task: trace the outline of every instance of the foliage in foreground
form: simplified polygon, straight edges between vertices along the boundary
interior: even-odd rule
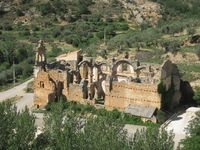
[[[146,130],[139,131],[135,134],[134,138],[128,138],[126,133],[123,129],[123,124],[120,123],[119,119],[114,120],[101,116],[93,116],[85,117],[80,114],[76,114],[72,111],[66,112],[61,102],[55,104],[51,106],[51,111],[47,112],[45,119],[45,126],[42,134],[35,138],[35,131],[34,122],[35,120],[33,116],[29,114],[28,109],[18,114],[16,108],[10,103],[4,103],[0,103],[0,149],[41,149],[72,150],[106,150],[104,149],[114,150],[118,149],[125,150],[145,150],[149,149],[162,150],[173,150],[173,136],[170,132],[170,134],[163,130],[160,130],[156,127],[151,128],[147,128]]]
[[[143,122],[140,117],[134,116],[121,112],[116,109],[115,109],[111,111],[107,111],[105,108],[97,109],[94,106],[90,105],[85,105],[75,102],[68,102],[65,100],[64,100],[61,98],[60,100],[62,101],[63,109],[68,112],[71,112],[71,110],[74,114],[79,115],[85,116],[90,115],[101,117],[103,117],[112,121],[118,120],[120,123],[125,124],[141,125],[144,126],[156,126],[156,124],[151,122]],[[47,111],[51,111],[51,106],[56,104],[54,103],[49,103],[46,107],[46,109]]]
[[[36,129],[34,125],[35,120],[34,116],[30,115],[28,109],[26,109],[22,112],[21,113],[17,112],[17,108],[14,106],[13,106],[11,102],[2,102],[4,103],[0,103],[0,149],[29,149],[31,146],[31,142],[34,140],[35,134]]]
[[[187,129],[188,133],[187,137],[181,142],[182,146],[182,148],[180,149],[185,150],[199,150],[200,148],[200,112],[197,112],[196,115],[197,115],[196,118],[191,121]]]
[[[74,110],[70,111],[65,111],[65,108],[63,107],[63,103],[58,103],[51,106],[51,110],[46,114],[45,121],[45,128],[44,133],[39,136],[35,146],[41,149],[49,148],[56,149],[74,149],[90,150],[94,149],[103,150],[107,149],[112,150],[120,149],[129,150],[145,150],[149,149],[164,150],[172,150],[174,145],[173,141],[173,137],[172,133],[168,134],[165,130],[160,130],[156,127],[147,128],[146,130],[138,131],[134,138],[128,138],[126,133],[123,129],[124,123],[123,125],[119,117],[115,119],[115,120],[105,116],[97,115],[86,116],[82,114],[75,113]],[[40,143],[39,140],[41,137],[45,143]]]
[[[198,87],[195,91],[195,93],[193,97],[193,98],[199,106],[200,104],[200,87]]]

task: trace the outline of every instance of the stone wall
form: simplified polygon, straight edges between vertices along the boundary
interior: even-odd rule
[[[159,93],[158,95],[157,89],[157,85],[136,83],[127,83],[113,82],[112,85],[112,89],[113,90],[109,91],[109,82],[106,82],[105,87],[106,85],[106,93],[105,102],[105,106],[107,109],[111,109],[114,108],[122,110],[128,106],[129,104],[136,105],[146,106],[148,107],[150,106],[155,107],[159,109],[161,106],[161,97]]]
[[[180,81],[180,76],[179,71],[176,65],[171,62],[170,60],[166,60],[161,67],[160,78],[164,85],[165,85],[167,91],[168,90],[171,88],[174,88],[174,92],[172,100],[172,103],[170,108],[172,108],[178,105],[179,105],[181,97],[180,85],[181,79]]]
[[[83,98],[83,94],[84,94],[82,90],[82,86],[81,86],[78,84],[70,84],[68,88],[63,90],[63,94],[67,99],[69,101],[77,102],[83,104],[89,104],[94,105],[94,101],[86,99]]]
[[[172,96],[172,103],[170,103],[170,109],[178,105],[180,101],[181,96],[180,89],[180,77],[179,72],[177,66],[167,59],[162,66],[142,65],[138,65],[139,61],[135,64],[128,59],[123,59],[115,61],[110,64],[106,62],[95,62],[90,59],[89,61],[85,60],[80,62],[81,58],[77,52],[74,53],[70,53],[70,57],[72,54],[77,61],[73,61],[76,67],[72,67],[70,64],[71,61],[66,62],[67,65],[64,67],[56,67],[52,68],[35,66],[34,73],[35,80],[34,83],[35,105],[40,106],[45,106],[49,102],[53,101],[61,96],[65,96],[68,101],[73,101],[78,102],[84,104],[88,103],[91,104],[95,104],[95,100],[100,99],[104,100],[104,105],[106,109],[114,109],[123,110],[130,105],[134,105],[148,107],[153,107],[159,109],[161,108],[161,95],[158,93],[157,86],[160,81],[166,86],[166,90],[170,89],[173,84],[174,92]]]
[[[48,102],[49,101],[53,100],[54,98],[55,100],[55,85],[56,87],[55,83],[53,83],[50,79],[49,74],[43,70],[40,70],[37,74],[37,76],[34,81],[34,105],[41,106],[45,106]]]

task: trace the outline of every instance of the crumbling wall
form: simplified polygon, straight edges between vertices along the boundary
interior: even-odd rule
[[[176,65],[171,62],[170,60],[166,60],[161,67],[160,77],[161,81],[165,87],[167,92],[170,88],[173,88],[173,92],[174,91],[172,96],[171,103],[169,107],[172,108],[178,105],[179,105],[181,97],[180,85],[181,81],[179,71]]]
[[[126,108],[127,106],[131,104],[134,105],[140,105],[149,107],[150,106],[155,107],[159,109],[161,106],[161,97],[159,93],[158,95],[157,89],[157,85],[136,83],[127,83],[113,82],[112,85],[112,89],[113,90],[109,91],[109,82],[106,82],[106,91],[105,102],[105,106],[107,109],[111,109],[114,108],[122,110]]]
[[[34,105],[40,106],[38,107],[45,106],[49,101],[53,101],[55,99],[56,95],[55,90],[56,86],[54,82],[51,80],[50,79],[49,74],[43,70],[40,70],[37,75],[37,78],[35,78],[34,83]]]

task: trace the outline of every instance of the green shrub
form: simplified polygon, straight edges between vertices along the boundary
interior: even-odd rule
[[[175,53],[179,51],[181,47],[181,46],[180,42],[175,40],[173,41],[169,40],[171,41],[164,41],[162,44],[162,45],[165,49],[165,52],[170,52]]]
[[[61,55],[62,49],[54,45],[53,44],[52,50],[47,53],[47,57],[55,57],[59,55],[60,53]]]
[[[9,69],[10,65],[8,62],[2,62],[4,63],[0,64],[0,72],[5,71],[3,70]]]
[[[8,81],[12,81],[13,79],[13,70],[12,69],[8,69],[7,71],[6,69],[6,74]]]
[[[172,81],[171,86],[169,89],[164,92],[163,92],[161,96],[162,96],[161,99],[162,99],[161,102],[161,107],[163,110],[167,110],[168,111],[172,110],[173,104],[172,106],[172,102],[174,94],[174,88],[175,88],[173,83]]]
[[[139,125],[143,125],[144,124],[142,120],[141,119],[141,118],[127,114],[124,114],[123,118],[124,122],[124,124],[130,124]]]
[[[166,87],[163,83],[162,80],[158,85],[158,93],[161,94],[166,92]]]
[[[24,14],[22,10],[21,9],[17,9],[16,12],[17,16],[24,16]]]
[[[15,65],[15,70],[16,76],[22,75],[23,69],[21,65]]]
[[[200,87],[198,87],[197,89],[196,87],[195,93],[193,97],[193,98],[199,106],[200,104]]]
[[[7,24],[6,22],[3,26],[3,29],[6,31],[12,31],[13,30],[12,23],[7,22]]]
[[[61,31],[59,30],[54,30],[53,33],[53,37],[56,38],[60,36],[61,35]]]
[[[28,62],[23,62],[21,65],[23,66],[23,70],[22,74],[24,78],[26,78],[30,76],[31,74],[32,76],[33,70],[33,65],[31,64],[26,63]]]
[[[45,3],[41,4],[37,7],[39,11],[40,11],[42,15],[46,15],[50,13],[54,13],[55,12],[53,7],[52,6],[50,2]]]
[[[114,120],[116,120],[120,118],[121,116],[121,112],[120,112],[116,109],[115,109],[110,112],[109,113],[111,114],[111,118]]]
[[[0,73],[0,85],[5,85],[7,82],[7,76],[5,71],[4,71]]]
[[[31,35],[29,29],[25,29],[25,30],[20,32],[21,36],[30,36]]]
[[[23,4],[31,3],[33,1],[31,0],[20,0],[20,3]]]
[[[32,25],[34,26],[31,26],[31,29],[34,31],[40,31],[40,27],[36,25]]]
[[[167,117],[166,113],[161,110],[158,110],[156,116],[158,123],[162,124],[163,123],[166,121]]]

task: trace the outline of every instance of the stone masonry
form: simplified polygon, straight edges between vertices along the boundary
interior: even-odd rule
[[[37,52],[39,51],[43,52],[38,55],[43,57],[36,57],[36,62],[34,68],[34,91],[35,97],[34,104],[38,107],[43,107],[50,102],[59,100],[61,96],[65,98],[69,101],[75,101],[84,104],[96,105],[99,101],[103,101],[103,105],[107,110],[116,109],[123,111],[128,107],[132,106],[146,109],[151,108],[151,110],[157,110],[161,109],[162,103],[162,96],[158,92],[158,85],[161,81],[167,89],[171,88],[173,82],[175,89],[172,102],[172,108],[179,105],[181,96],[180,85],[181,80],[177,66],[168,60],[163,63],[163,65],[143,64],[136,60],[131,60],[126,57],[123,59],[118,60],[113,58],[112,60],[106,60],[102,62],[98,62],[91,58],[84,58],[79,51],[71,52],[57,57],[57,61],[51,64],[46,64],[45,49],[43,42],[40,41]]]

